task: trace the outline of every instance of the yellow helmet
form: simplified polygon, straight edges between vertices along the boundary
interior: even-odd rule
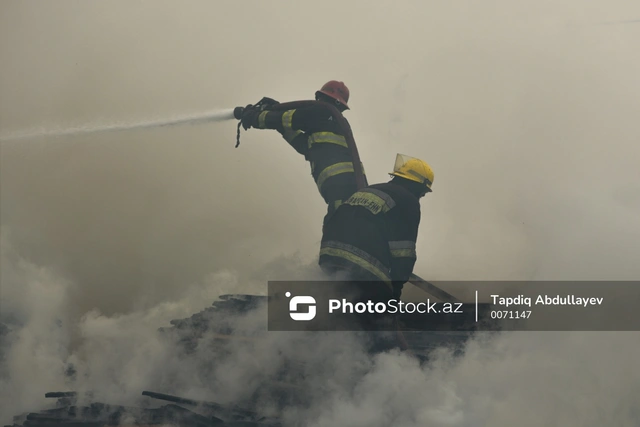
[[[430,166],[425,162],[419,159],[400,154],[397,154],[396,160],[393,172],[388,175],[399,177],[425,185],[429,191],[432,191],[431,187],[434,180],[434,173]]]

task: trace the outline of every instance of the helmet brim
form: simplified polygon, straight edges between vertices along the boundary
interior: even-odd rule
[[[333,94],[320,90],[318,92],[317,90],[315,94],[316,98],[317,98],[319,94],[322,94],[331,98],[337,101],[342,105],[348,110],[350,110],[350,108],[347,103],[337,97]]]
[[[414,180],[410,179],[409,179],[406,177],[401,175],[394,172],[395,173],[388,173],[388,175],[394,178],[399,178],[408,181],[416,183],[420,183]],[[424,187],[427,193],[433,192],[433,190],[428,186],[423,184]]]

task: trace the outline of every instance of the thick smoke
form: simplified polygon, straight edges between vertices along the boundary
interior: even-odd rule
[[[424,198],[417,275],[434,280],[602,279],[631,281],[640,277],[640,172],[637,167],[640,105],[638,25],[597,25],[640,17],[637,2],[613,1],[587,5],[576,0],[535,2],[535,6],[505,1],[430,4],[420,1],[386,3],[329,1],[316,5],[285,0],[250,4],[189,2],[176,9],[174,2],[38,3],[3,2],[0,6],[0,127],[2,134],[37,127],[152,118],[245,105],[267,95],[281,101],[311,98],[319,85],[330,79],[344,80],[353,94],[347,112],[370,182],[385,181],[397,152],[426,159],[436,171],[434,193]],[[44,392],[70,388],[101,392],[106,400],[125,402],[137,398],[143,389],[161,389],[194,398],[243,399],[282,363],[280,352],[286,349],[311,362],[308,375],[314,405],[286,413],[290,425],[492,425],[636,426],[640,351],[637,333],[547,333],[505,334],[471,342],[459,359],[445,352],[425,367],[397,353],[369,359],[352,339],[331,334],[312,343],[337,356],[320,364],[303,339],[275,335],[256,352],[239,347],[205,376],[201,375],[210,354],[203,348],[188,364],[155,330],[207,307],[221,293],[264,293],[265,280],[313,275],[324,207],[304,160],[271,131],[242,131],[240,148],[235,148],[235,122],[3,144],[0,148],[2,250],[0,316],[10,331],[1,334],[0,422],[10,423],[12,415],[41,407]],[[407,287],[407,298],[421,296],[420,291]]]

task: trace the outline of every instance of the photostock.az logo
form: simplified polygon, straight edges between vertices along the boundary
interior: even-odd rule
[[[296,296],[291,299],[289,305],[290,317],[295,321],[309,321],[315,318],[316,314],[316,300],[311,296]],[[298,312],[298,305],[308,305],[308,312]],[[285,295],[287,298],[291,297],[291,293],[286,291]]]

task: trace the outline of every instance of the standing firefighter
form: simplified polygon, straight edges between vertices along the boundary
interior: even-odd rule
[[[310,162],[311,172],[320,193],[329,206],[323,224],[336,208],[353,194],[358,188],[354,167],[354,163],[359,161],[356,149],[348,145],[348,137],[351,133],[350,126],[342,114],[348,108],[349,90],[341,81],[328,81],[315,95],[316,102],[310,101],[297,108],[257,110],[248,105],[240,119],[245,130],[252,128],[277,130],[293,148]],[[328,109],[325,102],[336,108]],[[333,111],[341,116],[336,117]]]
[[[393,298],[399,299],[404,284],[409,281],[417,258],[415,249],[421,214],[419,200],[431,191],[434,175],[430,166],[424,161],[398,153],[391,181],[368,186],[355,193],[339,207],[327,223],[324,230],[320,252],[319,263],[323,270],[330,274],[341,273],[347,280],[367,281],[367,298],[383,301]]]

